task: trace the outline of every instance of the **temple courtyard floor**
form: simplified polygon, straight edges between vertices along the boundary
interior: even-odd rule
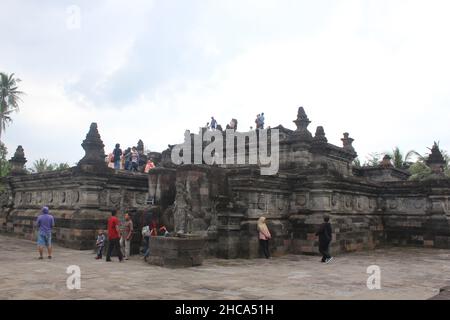
[[[330,264],[321,264],[317,256],[290,255],[271,259],[237,260],[207,259],[202,266],[183,269],[169,269],[145,264],[140,256],[134,256],[123,263],[119,263],[116,257],[109,264],[103,260],[95,260],[95,254],[91,251],[79,251],[55,246],[52,260],[39,260],[34,242],[0,234],[0,299],[212,299],[216,300],[231,299],[428,299],[438,294],[440,288],[450,285],[450,250],[407,248],[388,248],[340,255]],[[72,265],[79,266],[81,274],[80,289],[69,290],[66,283],[68,277],[67,268]],[[377,265],[380,271],[380,289],[368,289],[367,281],[371,274],[367,273],[367,267]]]

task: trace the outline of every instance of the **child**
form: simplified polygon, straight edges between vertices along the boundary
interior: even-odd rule
[[[324,223],[321,224],[318,231],[316,232],[316,236],[319,236],[319,251],[322,255],[322,258],[321,262],[327,264],[333,260],[329,252],[329,246],[332,239],[332,230],[331,225],[329,222],[329,216],[325,216],[324,219]]]
[[[169,233],[166,227],[164,225],[162,226],[161,226],[159,230],[160,234],[161,234],[166,237],[169,236]]]
[[[101,230],[98,235],[96,243],[97,249],[97,255],[96,259],[102,259],[102,254],[104,246],[105,238],[105,236],[102,230]]]

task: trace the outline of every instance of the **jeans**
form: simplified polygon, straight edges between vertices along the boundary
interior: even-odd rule
[[[102,255],[104,247],[103,245],[101,246],[99,246],[97,250],[97,256],[100,260],[102,257]]]
[[[131,240],[127,240],[123,237],[121,237],[120,240],[120,246],[122,251],[123,249],[123,254],[126,260],[127,259],[130,257],[130,250]]]
[[[149,241],[150,241],[149,237],[144,237],[144,241],[145,245],[144,249],[145,251],[144,257],[146,258],[147,257],[150,255],[150,248]]]
[[[138,170],[138,163],[136,162],[132,162],[131,165],[131,171],[133,171],[137,172]]]
[[[106,260],[109,261],[111,260],[111,254],[114,248],[117,250],[119,260],[121,261],[123,260],[123,256],[120,247],[120,239],[118,238],[114,239],[110,239],[107,253]]]
[[[114,162],[114,169],[119,170],[120,168],[120,159],[115,161]]]
[[[264,256],[268,259],[270,257],[269,246],[269,240],[264,240],[260,239],[259,242],[260,242],[260,246],[262,249]]]

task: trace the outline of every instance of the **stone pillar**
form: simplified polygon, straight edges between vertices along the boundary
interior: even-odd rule
[[[14,155],[9,161],[9,162],[11,166],[11,170],[10,174],[13,175],[23,175],[27,173],[25,168],[25,164],[27,161],[24,154],[24,150],[22,146],[19,145],[16,150]]]
[[[104,145],[99,134],[96,123],[92,123],[84,141],[83,140],[82,146],[85,151],[85,155],[79,162],[77,167],[84,171],[90,171],[99,172],[106,171],[108,168],[105,159]]]

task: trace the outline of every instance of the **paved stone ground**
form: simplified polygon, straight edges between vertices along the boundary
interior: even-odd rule
[[[149,265],[143,262],[141,257],[137,256],[123,263],[119,263],[115,257],[112,263],[94,260],[94,252],[72,250],[55,246],[53,260],[38,260],[35,244],[27,240],[0,235],[0,299],[428,299],[438,294],[440,288],[450,285],[450,250],[403,248],[391,248],[341,255],[337,257],[333,263],[326,265],[319,263],[319,257],[290,255],[269,260],[262,259],[248,260],[230,260],[212,259],[206,260],[203,266],[185,269],[168,269]],[[66,286],[66,268],[70,265],[78,265],[81,269],[81,290],[68,290]],[[378,265],[381,269],[381,290],[369,290],[365,284],[369,276],[366,272],[369,265]]]

